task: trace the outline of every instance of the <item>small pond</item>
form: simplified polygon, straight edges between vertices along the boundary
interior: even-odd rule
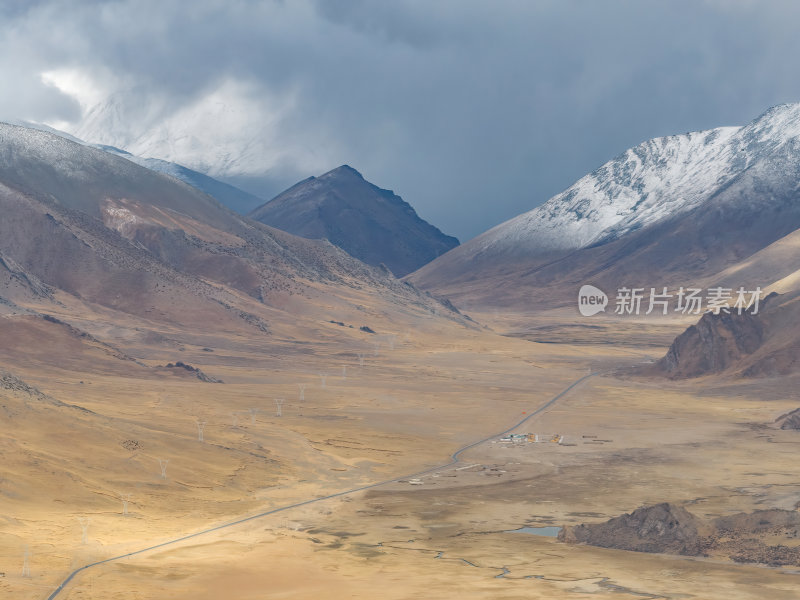
[[[556,537],[560,531],[562,527],[552,526],[547,526],[543,527],[524,527],[514,530],[507,531],[511,533],[522,533],[542,536],[551,537]]]

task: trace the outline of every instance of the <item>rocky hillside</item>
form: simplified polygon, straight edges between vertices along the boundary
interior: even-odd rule
[[[379,188],[366,180],[354,168],[344,165],[318,177],[311,177],[295,185],[252,212],[249,216],[260,222],[308,239],[326,239],[365,263],[375,266],[383,264],[399,277],[408,274],[458,245],[458,240],[445,234],[419,217],[411,206],[393,192]]]
[[[797,339],[797,333],[800,329],[800,298],[795,294],[782,297],[774,293],[763,300],[757,315],[746,311],[740,314],[735,310],[718,314],[707,313],[674,340],[667,353],[651,370],[674,379],[683,379],[721,373],[730,373],[747,377],[786,375],[800,370],[800,343]]]
[[[667,354],[659,363],[659,367],[673,378],[688,378],[725,371],[745,356],[752,354],[761,346],[764,340],[764,321],[746,311],[740,315],[734,312],[717,314],[707,313],[702,316],[697,324],[691,326],[673,342]]]

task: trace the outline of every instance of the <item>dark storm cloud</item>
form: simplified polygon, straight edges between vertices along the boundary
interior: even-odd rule
[[[349,162],[380,186],[393,188],[444,230],[466,238],[536,205],[623,150],[650,137],[747,122],[774,103],[800,101],[800,79],[796,78],[800,45],[794,29],[800,9],[796,2],[696,1],[489,1],[441,0],[437,2],[344,0],[266,2],[232,1],[177,3],[133,1],[3,3],[0,31],[0,75],[5,83],[0,105],[0,116],[86,124],[78,102],[42,82],[40,73],[73,68],[91,77],[98,95],[116,94],[115,138],[128,144],[230,79],[246,83],[248,101],[276,105],[274,122],[241,128],[242,146],[250,145],[253,132],[285,151],[279,158],[265,159],[263,169],[282,182]]]

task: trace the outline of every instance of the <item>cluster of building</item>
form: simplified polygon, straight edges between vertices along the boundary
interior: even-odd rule
[[[534,433],[520,434],[512,434],[499,438],[500,443],[520,444],[525,443],[543,443],[548,442],[553,443],[562,444],[564,440],[564,436],[560,434],[546,435]]]

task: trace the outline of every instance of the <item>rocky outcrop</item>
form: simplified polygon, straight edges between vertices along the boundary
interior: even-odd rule
[[[0,369],[0,389],[9,392],[22,394],[37,401],[60,407],[66,407],[79,410],[82,412],[93,414],[92,411],[76,405],[67,404],[44,393],[13,374]]]
[[[800,565],[800,548],[795,544],[800,532],[800,512],[776,509],[760,510],[749,513],[740,513],[704,521],[681,507],[666,503],[645,507],[602,523],[562,527],[558,537],[560,541],[568,543],[582,543],[598,547],[643,552],[698,556],[711,556],[722,557],[738,562],[767,564],[771,566]]]
[[[652,366],[639,370],[647,374],[665,375],[672,379],[685,379],[722,373],[745,377],[766,377],[787,375],[800,370],[800,345],[796,333],[800,324],[800,299],[794,295],[779,295],[773,292],[761,301],[760,308],[756,315],[746,311],[741,312],[731,309],[730,313],[704,314],[696,324],[691,326],[675,339],[665,356]]]
[[[738,535],[745,534],[753,535],[776,532],[780,530],[787,530],[794,537],[799,533],[800,523],[800,512],[776,509],[768,509],[766,510],[758,510],[751,513],[739,513],[714,519],[713,524],[716,531],[720,534]]]
[[[49,286],[45,284],[32,274],[28,272],[11,258],[5,255],[0,250],[0,269],[6,269],[11,276],[25,287],[37,298],[44,298],[53,299],[53,289]]]
[[[225,383],[221,380],[207,375],[200,369],[191,365],[179,361],[175,363],[168,363],[164,368],[173,369],[182,369],[194,375],[198,379],[203,382],[210,383]]]
[[[696,325],[691,326],[683,333],[675,339],[665,357],[656,366],[672,378],[688,378],[721,372],[729,368],[741,358],[754,352],[761,346],[764,340],[764,325],[758,316],[747,312],[739,314],[734,311],[729,314],[722,312],[716,315],[711,313],[704,314]]]
[[[41,400],[53,400],[51,398],[33,386],[29,385],[24,381],[12,374],[4,371],[0,371],[0,389],[12,391],[22,392]]]
[[[775,423],[783,430],[800,430],[800,408],[799,408],[780,416]]]
[[[557,539],[570,543],[585,543],[594,546],[642,552],[679,554],[694,556],[702,554],[701,531],[703,524],[699,519],[683,508],[666,503],[640,508],[631,513],[614,518],[605,523],[595,524],[583,524],[572,527],[563,527]]]

